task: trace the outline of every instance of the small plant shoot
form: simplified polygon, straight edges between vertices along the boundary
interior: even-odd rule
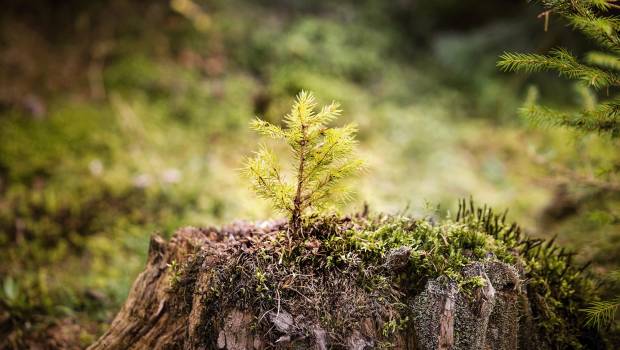
[[[358,127],[353,123],[340,127],[329,127],[328,124],[338,118],[342,113],[338,103],[334,102],[319,109],[312,93],[303,91],[298,94],[290,112],[284,118],[284,128],[257,118],[251,122],[251,128],[262,135],[284,142],[289,146],[294,162],[291,169],[292,176],[285,176],[280,163],[274,152],[264,145],[251,157],[246,160],[243,172],[251,181],[252,188],[260,197],[270,200],[274,208],[288,215],[293,233],[301,233],[304,214],[311,213],[322,213],[330,203],[346,201],[350,198],[350,190],[342,183],[344,179],[359,172],[363,167],[363,162],[355,156],[355,134]]]

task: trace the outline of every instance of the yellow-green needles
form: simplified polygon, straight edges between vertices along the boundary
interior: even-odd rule
[[[298,95],[289,113],[284,118],[284,128],[257,118],[251,122],[251,128],[263,135],[285,142],[289,147],[294,160],[291,179],[283,175],[281,165],[273,151],[263,146],[251,157],[246,160],[243,172],[250,179],[253,190],[261,197],[270,200],[274,208],[289,215],[291,230],[296,234],[301,230],[303,216],[308,212],[322,212],[330,201],[343,201],[349,198],[350,191],[343,185],[342,180],[361,170],[363,162],[354,156],[356,125],[351,123],[341,127],[328,127],[328,124],[338,118],[342,114],[338,104],[334,102],[318,109],[313,94],[302,90]]]

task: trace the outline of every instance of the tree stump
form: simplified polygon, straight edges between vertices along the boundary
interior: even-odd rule
[[[386,320],[367,318],[356,320],[348,334],[330,334],[320,321],[307,319],[306,315],[281,308],[276,308],[264,314],[250,308],[231,307],[216,313],[207,312],[223,298],[210,292],[217,287],[214,269],[231,257],[231,249],[245,249],[250,254],[259,254],[248,247],[259,245],[278,231],[283,223],[267,222],[258,225],[238,224],[222,229],[184,228],[175,233],[169,242],[156,235],[151,238],[146,268],[137,278],[124,305],[105,334],[91,346],[89,350],[140,349],[216,349],[239,350],[280,349],[344,349],[357,350],[381,348],[385,346]],[[478,276],[485,282],[484,286],[465,292],[449,279],[442,277],[427,280],[421,292],[412,298],[401,300],[411,309],[407,326],[389,334],[390,345],[397,349],[503,349],[532,348],[536,342],[536,334],[531,333],[531,316],[527,307],[525,292],[518,271],[515,267],[499,262],[469,264],[463,271],[463,276]],[[191,267],[192,276],[182,294],[172,286],[180,273],[172,267],[179,264]],[[392,269],[397,269],[400,261],[407,261],[408,251],[400,249],[385,259]],[[333,305],[315,305],[316,309],[333,307]],[[332,290],[334,300],[338,301],[338,290]],[[269,326],[269,335],[264,334],[265,325]],[[202,258],[190,263],[199,254]]]

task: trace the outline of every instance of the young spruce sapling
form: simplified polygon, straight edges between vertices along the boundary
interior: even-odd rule
[[[341,114],[338,103],[334,102],[319,109],[312,93],[301,91],[297,96],[290,112],[284,118],[284,128],[257,118],[251,122],[251,128],[262,135],[284,142],[288,145],[294,161],[292,175],[288,177],[284,175],[279,161],[273,151],[262,145],[254,155],[246,160],[243,172],[251,181],[252,188],[260,197],[270,200],[274,208],[287,214],[293,236],[302,236],[303,222],[304,216],[309,213],[320,213],[325,210],[330,201],[347,200],[351,194],[341,181],[363,169],[363,162],[355,156],[355,135],[357,128],[355,124],[350,124],[340,127],[329,127],[328,124],[338,118]]]

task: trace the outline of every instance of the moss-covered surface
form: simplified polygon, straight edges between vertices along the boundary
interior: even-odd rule
[[[286,236],[287,226],[249,244],[229,245],[219,253],[222,263],[209,265],[211,282],[205,297],[204,333],[217,338],[217,328],[224,314],[232,309],[250,310],[256,316],[254,327],[275,342],[278,336],[268,316],[272,312],[285,311],[295,316],[296,332],[301,336],[311,334],[313,325],[319,324],[330,335],[333,345],[346,340],[337,338],[352,332],[367,320],[372,320],[382,330],[378,338],[386,341],[380,346],[388,346],[392,335],[410,326],[413,298],[422,292],[427,281],[439,277],[454,282],[458,289],[466,293],[486,284],[480,277],[464,277],[463,269],[475,263],[490,264],[500,262],[511,264],[519,270],[539,340],[550,348],[587,348],[605,343],[596,332],[584,326],[583,316],[579,310],[596,297],[592,280],[583,272],[583,268],[572,263],[572,255],[551,242],[531,239],[523,234],[517,224],[506,224],[504,216],[495,215],[489,208],[478,208],[463,202],[456,217],[437,222],[428,218],[416,219],[405,216],[364,215],[342,218],[332,217],[311,219],[305,228],[305,241],[292,243]],[[181,266],[171,282],[173,292],[179,297],[180,312],[188,312],[194,295],[197,275],[202,272],[211,253],[200,251]],[[216,338],[202,340],[213,345]]]

